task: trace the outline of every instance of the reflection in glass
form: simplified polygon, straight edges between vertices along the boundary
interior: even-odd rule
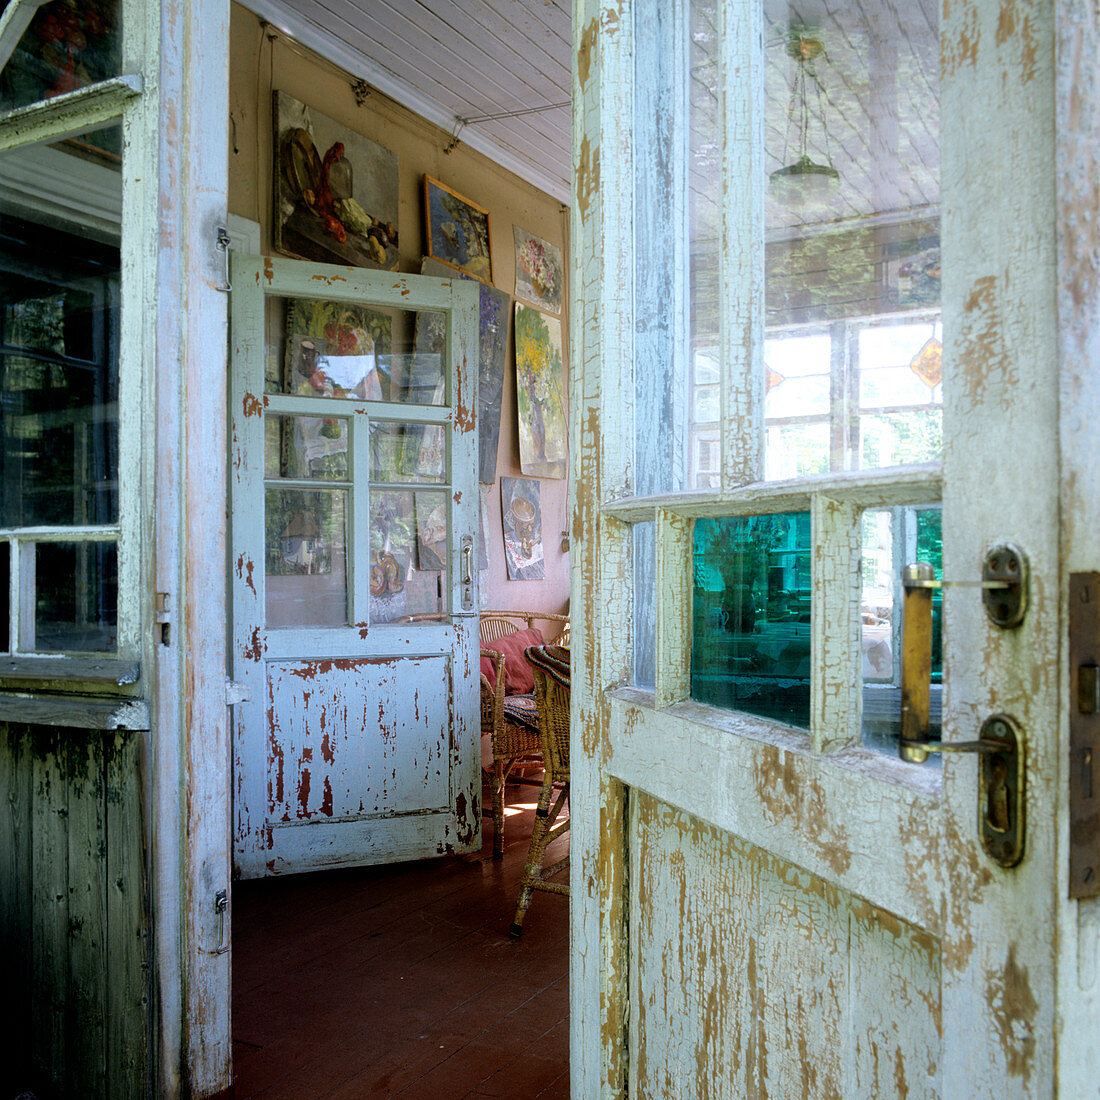
[[[656,524],[652,521],[635,524],[633,530],[634,600],[634,682],[638,687],[654,688],[656,679]]]
[[[113,542],[42,542],[35,547],[35,609],[33,650],[37,652],[107,652],[117,649],[117,545]]]
[[[942,576],[942,515],[939,507],[868,510],[862,517],[861,673],[864,685],[862,730],[864,745],[896,754],[900,727],[902,610],[905,602],[900,578],[905,564],[920,561],[931,564],[937,577]],[[932,650],[931,737],[939,737],[942,693],[942,589],[932,592]]]
[[[10,646],[11,617],[10,592],[11,543],[3,540],[0,544],[0,633],[0,652],[8,653]]]
[[[346,418],[287,416],[266,416],[264,421],[265,443],[265,478],[303,478],[333,480],[347,480],[349,476],[348,455],[348,440],[349,422]]]
[[[446,608],[449,551],[448,538],[448,494],[443,491],[372,490],[370,500],[370,623],[389,623],[414,615],[441,614]]]
[[[446,426],[407,422],[395,423],[375,422],[370,425],[370,477],[372,481],[391,483],[410,482],[436,484],[444,483],[446,479]]]
[[[347,561],[346,490],[309,490],[268,488],[265,493],[265,596],[267,625],[271,627],[324,626],[342,626],[348,623],[347,590]]]
[[[106,195],[102,210],[122,204],[119,167],[73,154],[67,145],[35,146],[0,155],[0,371],[0,526],[107,525],[118,521],[118,339],[119,249],[101,218],[84,215],[88,192]],[[20,199],[42,171],[58,182],[56,190],[39,198],[55,212],[48,223]]]
[[[692,699],[743,711],[804,728],[809,727],[810,693],[811,522],[808,511],[755,517],[729,517],[695,520],[693,544],[694,599],[693,604]]]
[[[79,4],[50,0],[43,4],[25,3],[16,16],[18,43],[0,75],[0,110],[7,110],[57,96],[118,75],[120,71],[121,45],[120,6],[118,0],[82,0]]]

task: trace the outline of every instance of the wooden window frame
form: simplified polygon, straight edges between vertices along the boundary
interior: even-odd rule
[[[152,480],[152,453],[144,444],[147,408],[153,405],[156,336],[147,316],[153,296],[157,258],[157,97],[144,95],[144,72],[132,71],[0,114],[0,153],[61,141],[92,129],[118,124],[123,139],[121,231],[118,354],[118,518],[116,524],[7,528],[0,535],[10,546],[10,650],[0,662],[0,721],[30,721],[78,727],[148,730],[149,710],[141,682],[141,669],[152,660],[152,641],[144,624],[151,616],[140,593],[149,589],[147,547],[153,526],[147,501]],[[112,541],[118,549],[117,648],[111,652],[45,654],[19,648],[27,633],[22,620],[33,614],[34,590],[21,580],[20,560],[38,543]],[[121,0],[123,69],[141,70],[156,59],[159,12],[137,0]],[[0,19],[0,38],[7,20]],[[6,16],[22,6],[12,4]]]

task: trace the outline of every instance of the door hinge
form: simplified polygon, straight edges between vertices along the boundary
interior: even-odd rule
[[[155,597],[154,612],[155,634],[157,641],[163,645],[169,645],[171,638],[171,626],[170,597],[167,592],[156,592]]]
[[[236,681],[227,678],[225,682],[225,701],[227,706],[232,706],[241,703],[247,702],[251,700],[251,690],[249,685],[243,682]]]
[[[223,284],[214,287],[218,291],[227,293],[232,290],[230,278],[230,251],[231,239],[226,226],[219,225],[216,230],[216,248],[224,254],[224,265],[225,275]]]

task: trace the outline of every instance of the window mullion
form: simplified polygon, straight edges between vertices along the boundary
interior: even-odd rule
[[[692,600],[693,568],[692,532],[693,520],[665,509],[657,509],[657,536],[657,648],[655,700],[659,708],[691,697],[691,652],[693,632]]]

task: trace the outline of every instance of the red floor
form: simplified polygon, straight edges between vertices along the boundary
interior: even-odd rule
[[[534,895],[520,941],[508,937],[530,832],[537,787],[509,787],[510,816],[504,860],[491,860],[492,822],[485,818],[483,851],[476,856],[236,883],[233,908],[233,1045],[236,1099],[400,1097],[404,1100],[456,1100],[479,1097],[555,1100],[568,1097],[568,949],[567,898],[541,893]],[[548,854],[564,853],[565,837]]]

